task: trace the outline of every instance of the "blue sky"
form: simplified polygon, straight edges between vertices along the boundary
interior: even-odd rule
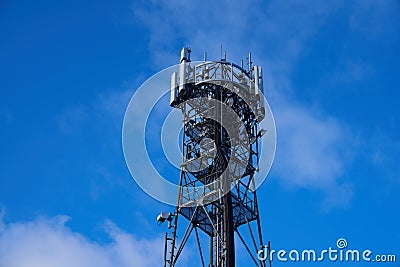
[[[252,51],[255,63],[263,66],[265,93],[275,117],[278,141],[275,161],[268,178],[259,191],[263,235],[276,249],[324,249],[335,244],[338,238],[345,237],[353,249],[370,249],[377,253],[395,254],[400,261],[400,218],[398,210],[400,205],[400,161],[399,117],[400,3],[396,1],[226,1],[196,1],[185,3],[177,1],[43,1],[0,1],[0,160],[0,267],[39,266],[153,266],[161,264],[163,228],[156,225],[155,219],[159,211],[172,209],[149,197],[135,184],[125,164],[121,142],[122,123],[125,110],[133,93],[150,76],[168,66],[178,63],[180,49],[187,44],[193,48],[192,58],[200,60],[205,50],[209,59],[219,59],[221,43],[229,60],[237,63]],[[345,263],[323,263],[327,266],[337,266]],[[277,262],[275,266],[291,265]],[[386,263],[387,267],[400,264]],[[192,256],[189,250],[185,260]]]

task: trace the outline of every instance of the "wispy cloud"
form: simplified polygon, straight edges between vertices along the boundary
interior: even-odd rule
[[[136,1],[133,7],[135,19],[146,26],[149,30],[150,40],[149,47],[154,63],[163,66],[168,66],[168,62],[176,62],[179,56],[179,48],[183,45],[190,45],[193,49],[194,55],[201,60],[203,51],[207,51],[210,59],[218,59],[220,55],[219,47],[221,43],[227,51],[230,60],[237,61],[246,56],[249,50],[253,51],[257,58],[267,61],[269,66],[272,62],[275,68],[286,69],[292,65],[305,44],[306,39],[316,32],[319,28],[340,5],[340,3],[332,2],[326,3],[311,1],[270,1],[266,2],[257,0],[247,1],[199,1],[185,2],[173,0],[171,1],[150,1],[140,4]]]
[[[4,224],[5,208],[3,207],[1,207],[0,212],[0,234],[4,229],[5,225]]]
[[[368,142],[374,144],[373,146],[365,146],[369,148],[366,148],[365,154],[373,164],[379,171],[380,175],[379,180],[382,186],[376,189],[379,191],[383,190],[387,192],[398,192],[400,185],[400,168],[397,160],[400,156],[400,140],[396,137],[390,136],[381,129],[374,129]]]
[[[83,130],[81,126],[87,123],[90,117],[90,111],[87,106],[79,105],[81,106],[77,106],[69,108],[62,113],[62,114],[58,116],[57,121],[58,130],[62,133],[65,134],[76,134],[77,132]]]
[[[400,1],[379,1],[379,2],[371,0],[359,0],[353,2],[351,6],[353,11],[349,19],[349,27],[355,32],[363,34],[363,36],[367,37],[367,41],[378,38],[380,39],[384,37],[386,42],[390,40],[399,39],[398,32],[400,28],[399,21],[400,23],[400,17],[398,16],[400,9]]]
[[[356,82],[365,80],[371,76],[373,76],[375,71],[372,66],[367,63],[363,62],[358,62],[347,60],[339,64],[335,71],[332,72],[321,78],[319,87],[328,88],[335,88],[335,90],[340,90],[344,85],[354,85]],[[348,86],[344,87],[348,90]]]
[[[79,233],[73,231],[65,225],[69,218],[66,216],[59,216],[52,218],[39,218],[35,220],[27,222],[4,223],[0,215],[0,225],[4,225],[0,230],[0,266],[15,267],[49,267],[53,266],[64,267],[89,267],[93,266],[102,267],[110,267],[117,266],[121,267],[144,266],[157,266],[162,260],[162,252],[161,248],[163,243],[162,239],[140,239],[120,229],[111,222],[107,222],[105,230],[113,242],[105,244],[93,241]]]
[[[98,126],[98,124],[107,125],[107,129],[120,129],[125,110],[128,104],[133,91],[131,88],[118,88],[120,89],[108,90],[103,90],[99,94],[94,96],[92,101],[84,104],[68,108],[58,115],[57,120],[57,125],[60,132],[64,134],[74,134],[83,129],[88,129],[88,126]]]
[[[336,177],[342,174],[343,170],[342,156],[335,146],[345,136],[340,124],[332,118],[321,118],[311,115],[309,110],[300,106],[290,105],[287,103],[282,103],[276,107],[275,113],[276,115],[279,143],[278,156],[277,165],[283,179],[290,184],[317,188],[333,182]],[[282,157],[288,157],[284,160]]]
[[[11,112],[7,110],[0,110],[0,122],[10,122],[13,118],[13,116]]]
[[[131,97],[133,90],[125,87],[129,85],[124,85],[119,88],[112,90],[102,90],[88,102],[77,106],[72,106],[66,109],[56,117],[54,121],[58,131],[64,136],[68,138],[82,140],[89,143],[93,149],[92,153],[100,155],[95,157],[89,157],[84,159],[85,166],[89,183],[89,195],[93,201],[98,201],[107,194],[116,190],[127,190],[125,181],[130,181],[123,169],[124,163],[121,154],[121,134],[122,126],[125,110]],[[117,163],[109,158],[118,159]]]
[[[279,178],[282,186],[290,188],[299,187],[314,190],[318,190],[324,192],[325,197],[321,204],[324,209],[336,206],[342,206],[348,204],[353,195],[350,181],[343,181],[341,178],[345,171],[345,168],[351,160],[351,151],[353,148],[353,141],[347,126],[335,118],[326,114],[321,110],[309,108],[299,104],[291,102],[288,99],[277,94],[274,98],[273,108],[277,130],[277,147],[274,172]]]

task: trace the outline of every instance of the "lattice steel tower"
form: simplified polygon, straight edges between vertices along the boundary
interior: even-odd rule
[[[181,110],[183,115],[182,146],[182,158],[177,205],[174,213],[160,213],[159,222],[168,221],[170,232],[165,234],[164,266],[179,266],[178,259],[191,235],[195,236],[199,252],[199,260],[203,266],[216,267],[235,267],[235,234],[249,255],[250,266],[266,266],[266,263],[257,259],[257,252],[262,248],[263,243],[256,191],[253,177],[258,168],[260,148],[260,139],[267,130],[260,129],[259,124],[265,117],[264,99],[262,95],[262,75],[261,66],[252,66],[251,53],[247,59],[246,68],[226,61],[226,56],[218,61],[190,62],[190,48],[182,48],[179,70],[171,75],[171,98],[170,105]],[[179,239],[177,235],[179,217],[184,217],[188,222],[184,235]],[[205,243],[208,248],[204,251]]]

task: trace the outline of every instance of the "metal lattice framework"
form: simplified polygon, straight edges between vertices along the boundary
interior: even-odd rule
[[[253,177],[258,168],[259,158],[259,139],[265,131],[259,128],[259,122],[264,119],[265,113],[263,98],[260,94],[262,89],[262,78],[261,67],[252,65],[250,54],[248,60],[248,70],[225,60],[190,64],[190,49],[184,48],[181,55],[179,74],[173,72],[171,80],[171,106],[180,109],[183,115],[182,158],[177,206],[170,219],[171,234],[165,236],[165,255],[164,266],[176,266],[179,258],[190,236],[194,233],[197,243],[202,266],[217,267],[235,267],[235,235],[241,241],[255,267],[267,265],[257,258],[257,253],[263,244],[257,198]],[[184,217],[188,222],[183,238],[178,240],[177,234],[179,217]],[[208,251],[203,250],[205,239],[208,239]],[[200,231],[206,238],[199,238]]]

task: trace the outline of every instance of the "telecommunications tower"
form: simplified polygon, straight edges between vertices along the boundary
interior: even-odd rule
[[[270,129],[261,129],[259,123],[266,117],[263,90],[262,68],[253,64],[249,53],[246,67],[226,61],[226,56],[219,61],[191,62],[190,58],[191,48],[182,48],[179,71],[173,72],[171,78],[171,107],[180,109],[183,115],[183,125],[181,136],[182,163],[180,170],[178,199],[174,213],[162,212],[158,217],[159,222],[168,221],[169,232],[165,233],[164,267],[180,266],[178,259],[188,242],[190,235],[194,237],[199,256],[197,260],[202,266],[215,267],[235,267],[235,244],[241,244],[249,257],[249,266],[267,266],[266,262],[259,259],[256,254],[263,248],[263,243],[254,175],[258,170],[260,154],[261,138]],[[178,220],[181,216],[187,224],[183,236],[178,236]]]

